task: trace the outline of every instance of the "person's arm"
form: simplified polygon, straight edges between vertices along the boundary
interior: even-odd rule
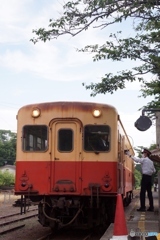
[[[143,158],[139,158],[131,155],[129,151],[126,151],[125,154],[127,155],[133,160],[138,163],[142,163],[143,162]]]

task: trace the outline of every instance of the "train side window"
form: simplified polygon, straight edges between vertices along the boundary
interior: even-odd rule
[[[48,130],[47,126],[43,125],[28,125],[23,127],[22,147],[23,151],[31,152],[35,151],[37,152],[41,151],[45,151],[48,147],[48,140],[47,142],[48,136]]]
[[[110,127],[106,125],[86,125],[84,128],[84,150],[91,152],[108,152],[110,149]]]
[[[58,150],[61,152],[71,152],[73,149],[73,133],[72,129],[60,129],[58,132]]]

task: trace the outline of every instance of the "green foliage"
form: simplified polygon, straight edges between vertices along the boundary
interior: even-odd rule
[[[106,29],[109,25],[113,25],[117,23],[121,23],[127,20],[132,21],[133,19],[132,25],[134,32],[133,36],[128,38],[122,37],[122,33],[120,31],[115,34],[111,33],[108,41],[99,46],[98,44],[93,45],[89,45],[78,51],[91,52],[94,54],[93,59],[94,61],[107,60],[109,59],[115,61],[131,60],[138,64],[131,69],[123,69],[122,71],[115,74],[111,73],[106,73],[102,78],[101,82],[97,83],[90,83],[89,85],[83,84],[86,89],[91,89],[91,96],[95,96],[98,94],[113,93],[119,89],[124,89],[126,86],[126,82],[132,82],[137,80],[142,84],[141,89],[142,97],[152,96],[155,97],[152,102],[148,103],[147,108],[160,107],[160,99],[159,95],[160,91],[159,83],[160,77],[160,5],[158,1],[148,0],[137,1],[123,0],[118,1],[112,0],[78,0],[74,1],[68,1],[63,7],[63,12],[60,18],[56,19],[50,19],[48,29],[40,28],[32,31],[36,36],[31,39],[32,43],[37,43],[38,41],[42,41],[46,42],[47,40],[56,39],[61,36],[67,34],[74,36],[81,33],[82,31],[86,31],[89,27],[93,26],[96,32],[97,28]],[[149,82],[146,76],[147,72],[151,74],[151,78]]]
[[[150,150],[150,151],[156,149],[157,147],[157,145],[156,144],[152,144],[148,147],[149,146],[138,146],[133,149],[138,153],[138,157],[142,157],[142,152],[144,148]]]
[[[14,185],[15,179],[14,175],[10,173],[7,171],[4,172],[0,171],[0,186],[9,186]]]
[[[160,82],[158,78],[157,80],[153,81],[150,82],[145,84],[141,90],[140,90],[142,94],[142,97],[146,98],[148,96],[154,96],[154,100],[153,100],[146,105],[145,108],[148,109],[160,109]],[[153,112],[148,112],[147,114],[150,118],[155,119],[155,113]],[[142,108],[138,109],[141,110],[142,110]]]
[[[140,186],[141,178],[141,174],[139,166],[140,168],[140,164],[137,164],[135,168],[134,174],[135,180],[135,189],[139,188]]]
[[[0,166],[2,166],[7,163],[13,165],[15,163],[16,155],[16,133],[14,133],[9,130],[0,130]]]

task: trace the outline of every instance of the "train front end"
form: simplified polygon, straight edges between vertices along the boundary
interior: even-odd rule
[[[84,228],[92,227],[100,224],[104,225],[113,220],[117,193],[121,193],[126,196],[125,179],[127,179],[128,192],[132,192],[133,165],[130,163],[126,169],[122,158],[125,137],[120,140],[120,136],[125,134],[118,121],[118,115],[114,107],[104,104],[87,103],[73,102],[56,102],[50,103],[34,104],[23,107],[19,110],[17,118],[18,123],[17,142],[16,179],[15,190],[15,194],[23,196],[25,200],[28,196],[32,201],[38,203],[39,213],[39,221],[44,226],[49,226],[53,229],[70,226]],[[124,177],[124,169],[127,170],[127,177]],[[127,140],[127,146],[130,144]]]

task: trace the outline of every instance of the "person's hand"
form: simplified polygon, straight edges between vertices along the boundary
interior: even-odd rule
[[[130,158],[131,154],[129,151],[130,150],[125,150],[125,155],[128,155]]]

